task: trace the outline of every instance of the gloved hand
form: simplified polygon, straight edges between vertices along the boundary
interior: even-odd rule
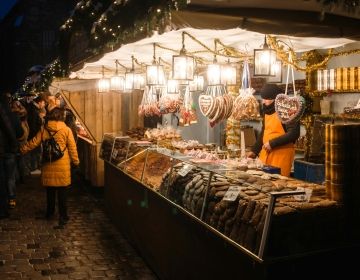
[[[78,165],[72,165],[71,170],[72,168],[72,172],[77,174],[80,173],[80,166]]]

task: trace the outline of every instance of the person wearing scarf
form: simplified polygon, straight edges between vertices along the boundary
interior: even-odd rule
[[[263,122],[261,131],[254,146],[252,147],[251,151],[247,153],[247,157],[254,158],[258,156],[261,161],[266,165],[277,167],[281,169],[281,175],[289,177],[295,155],[295,149],[294,144],[300,135],[300,120],[286,125],[282,124],[275,110],[275,97],[283,91],[275,84],[265,84],[261,90],[262,105],[263,111]]]

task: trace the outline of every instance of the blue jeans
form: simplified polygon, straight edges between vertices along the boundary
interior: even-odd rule
[[[7,153],[4,155],[5,163],[5,175],[7,190],[9,199],[14,199],[16,196],[16,177],[17,169],[16,154],[12,153]]]

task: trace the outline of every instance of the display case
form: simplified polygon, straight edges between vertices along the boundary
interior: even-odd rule
[[[342,208],[335,202],[327,198],[324,186],[301,181],[276,174],[269,174],[259,170],[239,171],[235,167],[230,168],[218,162],[210,162],[202,163],[189,156],[164,148],[152,147],[145,145],[137,145],[134,153],[129,156],[129,150],[134,143],[126,139],[121,139],[121,145],[114,144],[111,155],[123,154],[122,161],[114,161],[114,155],[109,162],[137,181],[171,202],[184,211],[209,226],[224,238],[230,240],[259,259],[280,257],[333,247],[339,246],[346,240],[340,224],[344,223]]]
[[[122,169],[124,169],[131,158],[133,158],[135,155],[143,153],[147,148],[151,146],[151,142],[147,141],[142,141],[133,139],[128,136],[124,136],[113,133],[104,134],[99,154],[99,157],[105,161],[110,163]]]

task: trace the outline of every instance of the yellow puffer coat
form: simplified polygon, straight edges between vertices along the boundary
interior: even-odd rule
[[[54,137],[56,141],[64,152],[64,156],[57,161],[42,164],[41,173],[41,180],[43,186],[57,187],[56,186],[62,187],[71,185],[71,161],[75,166],[79,165],[79,161],[76,144],[71,129],[62,121],[57,121],[51,120],[46,124],[46,128],[53,134],[57,131]],[[21,146],[20,150],[23,154],[28,152],[40,145],[42,141],[47,139],[51,136],[43,126],[40,131],[30,140],[25,144]]]

